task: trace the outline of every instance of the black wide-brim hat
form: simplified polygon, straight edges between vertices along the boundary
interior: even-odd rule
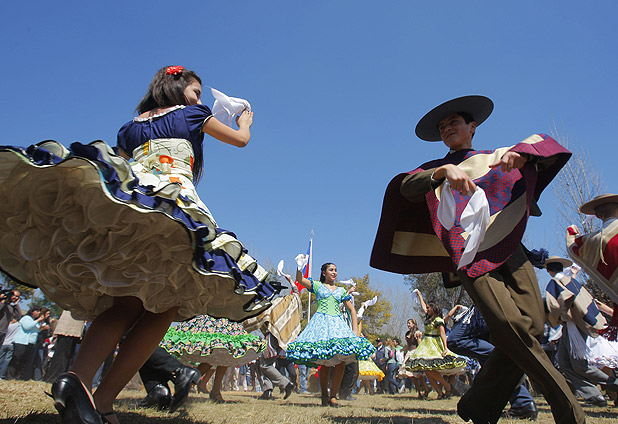
[[[492,100],[487,97],[478,95],[469,95],[450,100],[434,108],[425,115],[418,123],[415,130],[416,135],[421,139],[427,141],[442,141],[438,128],[439,122],[446,117],[454,113],[465,112],[471,115],[478,126],[486,120],[492,112],[494,107]]]

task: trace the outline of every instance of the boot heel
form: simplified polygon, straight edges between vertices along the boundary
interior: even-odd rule
[[[54,400],[54,406],[59,413],[63,413],[66,407],[67,402],[72,390],[68,381],[64,379],[58,379],[53,383],[51,390],[52,396]]]

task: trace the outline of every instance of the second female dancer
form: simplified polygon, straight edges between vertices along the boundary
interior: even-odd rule
[[[336,397],[343,377],[346,363],[369,358],[375,349],[365,337],[358,337],[357,316],[351,301],[351,297],[344,288],[334,285],[337,278],[337,266],[332,263],[325,263],[321,268],[320,281],[304,278],[301,271],[301,259],[296,259],[299,266],[296,276],[296,280],[310,291],[316,295],[317,303],[317,310],[295,342],[288,344],[287,351],[287,357],[297,363],[312,366],[320,366],[320,382],[322,401],[322,406],[340,407]],[[342,302],[351,313],[352,330],[344,319],[339,307]],[[333,367],[333,374],[329,392],[329,384],[331,371]]]

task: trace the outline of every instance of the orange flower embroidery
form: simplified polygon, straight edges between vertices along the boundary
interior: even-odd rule
[[[193,156],[190,156],[190,169],[193,170],[194,159]]]
[[[185,188],[182,184],[181,180],[177,177],[169,177],[169,181],[172,183],[179,183],[183,189]]]
[[[160,155],[159,158],[159,162],[163,164],[168,163],[168,164],[172,164],[174,161],[175,160],[171,157],[166,155]]]

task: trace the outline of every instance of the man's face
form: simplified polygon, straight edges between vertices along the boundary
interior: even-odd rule
[[[472,137],[475,132],[476,122],[472,121],[470,123],[466,123],[463,117],[455,113],[454,113],[440,120],[438,127],[442,139],[445,145],[454,151],[471,148],[472,144]]]

